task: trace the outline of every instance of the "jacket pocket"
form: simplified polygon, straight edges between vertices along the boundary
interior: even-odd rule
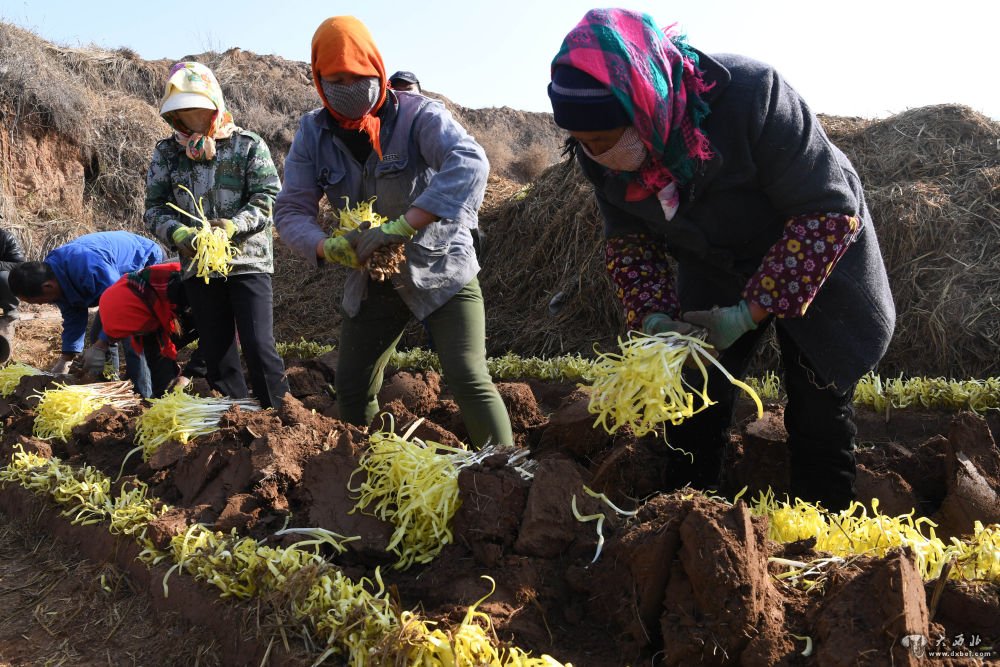
[[[416,183],[413,172],[409,167],[408,159],[404,157],[389,161],[381,161],[376,164],[374,169],[376,202],[375,207],[380,214],[393,219],[403,214],[409,207],[415,196]]]

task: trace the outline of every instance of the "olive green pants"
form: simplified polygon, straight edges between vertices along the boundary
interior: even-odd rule
[[[486,364],[484,303],[478,280],[474,279],[427,318],[425,322],[435,344],[445,380],[460,409],[474,447],[481,447],[488,443],[505,445],[514,444],[509,416],[488,372]],[[412,314],[390,284],[371,281],[357,317],[343,317],[336,380],[337,400],[341,417],[344,421],[361,426],[369,425],[379,410],[377,395],[383,383],[383,372]]]

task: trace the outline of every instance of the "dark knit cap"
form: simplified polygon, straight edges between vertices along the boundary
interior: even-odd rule
[[[632,121],[621,104],[607,87],[585,72],[567,65],[559,65],[554,68],[548,91],[556,123],[559,127],[571,131],[600,131],[630,125]]]

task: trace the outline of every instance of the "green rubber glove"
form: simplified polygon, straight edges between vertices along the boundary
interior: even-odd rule
[[[382,225],[362,231],[358,237],[354,247],[360,262],[364,264],[378,248],[389,245],[400,244],[407,242],[418,232],[408,224],[404,215],[396,219]]]
[[[234,222],[230,219],[217,219],[209,220],[210,226],[214,228],[220,228],[224,229],[227,235],[227,238],[232,239],[237,230]]]
[[[348,236],[329,237],[324,241],[323,250],[326,261],[332,263],[338,263],[351,268],[357,269],[361,268],[361,264]]]
[[[171,234],[171,238],[180,255],[190,258],[195,256],[195,250],[193,244],[194,239],[197,233],[196,229],[183,225],[179,225]]]
[[[656,312],[645,315],[642,321],[642,332],[651,335],[660,333],[673,332],[683,335],[691,335],[697,331],[698,327],[692,324],[682,321],[674,319],[664,313]]]
[[[752,318],[748,303],[744,300],[736,305],[702,311],[692,311],[684,314],[683,319],[688,322],[704,328],[708,333],[707,342],[719,350],[725,350],[738,340],[744,333],[756,329],[757,325]]]

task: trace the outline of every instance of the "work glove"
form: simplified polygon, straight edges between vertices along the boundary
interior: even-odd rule
[[[179,225],[171,234],[171,238],[178,251],[179,254],[190,259],[195,256],[195,249],[193,243],[195,237],[197,233],[196,229],[183,225]]]
[[[67,359],[61,355],[54,365],[50,368],[49,372],[54,375],[64,375],[68,374],[72,363],[72,359]]]
[[[683,319],[688,322],[704,328],[708,333],[707,342],[712,345],[718,350],[724,350],[728,348],[745,333],[756,329],[757,325],[752,318],[748,303],[744,300],[737,305],[724,307],[716,307],[710,310],[688,312],[683,315]]]
[[[342,236],[336,236],[327,238],[323,244],[323,250],[326,261],[330,263],[338,263],[353,269],[357,269],[361,268],[361,264],[355,250],[352,246],[352,242],[356,240],[360,233],[358,230],[353,230]]]
[[[400,217],[392,221],[360,232],[355,243],[352,243],[358,259],[361,264],[365,264],[378,248],[385,246],[406,243],[416,234],[416,230],[409,225],[404,216]]]
[[[107,356],[107,351],[92,345],[83,354],[81,360],[81,365],[84,372],[88,375],[95,377],[101,377],[104,373]]]
[[[225,230],[227,238],[232,239],[237,230],[234,222],[230,219],[222,219],[216,218],[208,221],[210,226],[214,228],[221,228]]]
[[[643,333],[650,335],[661,333],[672,332],[683,335],[693,335],[698,331],[698,327],[690,323],[674,319],[664,313],[654,312],[646,315],[643,319],[641,326]]]

